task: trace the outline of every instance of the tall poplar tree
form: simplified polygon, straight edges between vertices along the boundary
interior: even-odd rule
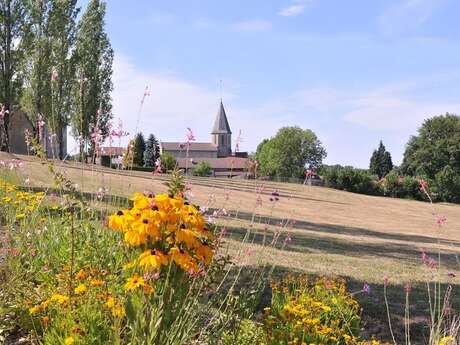
[[[97,145],[91,141],[91,132],[98,131],[103,139],[108,135],[109,123],[112,117],[112,105],[110,93],[113,89],[112,76],[113,52],[109,39],[104,29],[104,19],[106,11],[106,3],[100,0],[91,0],[78,25],[75,55],[77,63],[76,67],[77,79],[74,96],[76,107],[72,115],[72,124],[74,135],[80,140],[80,153],[83,157],[86,152],[86,148],[89,147],[89,155],[93,157]]]
[[[49,33],[51,57],[51,111],[50,118],[53,132],[57,135],[59,158],[62,159],[66,150],[64,137],[68,134],[65,132],[70,119],[70,115],[72,107],[72,92],[76,61],[75,57],[72,53],[76,40],[76,20],[79,10],[76,6],[78,0],[53,0],[49,21]]]
[[[9,150],[8,130],[10,114],[13,110],[13,106],[17,104],[19,98],[22,90],[22,65],[25,60],[25,47],[27,39],[29,11],[24,0],[0,0],[0,101],[3,105],[5,110],[2,114],[0,129],[0,150],[5,151]]]

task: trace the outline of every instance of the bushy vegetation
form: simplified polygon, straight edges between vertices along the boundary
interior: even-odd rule
[[[212,168],[208,162],[204,161],[202,161],[194,167],[193,166],[192,173],[195,176],[200,176],[204,177],[206,176],[210,176],[212,172]]]
[[[378,194],[379,190],[377,182],[367,170],[357,169],[349,166],[343,167],[339,165],[333,166],[323,166],[317,172],[322,176],[325,186],[342,190],[359,193],[374,195]]]

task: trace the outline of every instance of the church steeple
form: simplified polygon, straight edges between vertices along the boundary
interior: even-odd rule
[[[213,144],[217,146],[218,150],[218,157],[226,157],[231,155],[231,134],[232,134],[227,118],[225,110],[221,99],[220,105],[214,124],[211,134],[212,134],[212,140]]]
[[[227,118],[225,110],[221,99],[219,108],[214,124],[213,129],[211,134],[232,134]]]

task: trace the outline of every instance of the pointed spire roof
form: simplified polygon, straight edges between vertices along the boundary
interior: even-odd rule
[[[225,111],[223,104],[221,99],[219,110],[216,117],[214,124],[213,129],[211,134],[230,134],[232,133],[229,125]]]

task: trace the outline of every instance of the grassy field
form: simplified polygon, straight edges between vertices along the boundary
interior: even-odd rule
[[[276,265],[276,274],[294,271],[301,271],[314,275],[336,275],[347,278],[351,290],[360,290],[364,282],[371,285],[371,293],[367,295],[362,294],[358,297],[363,306],[363,315],[370,333],[387,338],[382,291],[384,275],[390,277],[390,306],[396,322],[401,322],[403,313],[403,286],[409,282],[414,287],[411,297],[415,336],[421,337],[421,328],[427,312],[427,300],[425,282],[432,279],[435,273],[438,280],[455,287],[460,284],[460,277],[448,278],[448,271],[457,272],[460,249],[458,234],[460,219],[460,205],[438,204],[431,207],[429,203],[415,201],[360,195],[326,188],[274,182],[201,178],[190,178],[192,201],[198,204],[226,210],[228,216],[219,219],[220,224],[229,230],[228,244],[231,252],[253,253],[245,256],[244,264],[255,264],[261,261]],[[110,195],[124,198],[137,191],[164,192],[167,176],[138,172],[117,171],[94,166],[84,166],[76,162],[55,163],[83,192],[94,193],[101,187],[107,187]],[[30,178],[30,186],[42,188],[52,188],[52,181],[44,164],[32,157],[0,154],[0,160],[17,158],[24,161],[24,166],[18,171],[23,179]],[[290,239],[283,250],[268,250],[259,245],[264,238],[270,240],[280,224],[290,223],[288,228]],[[435,258],[441,254],[441,268],[435,272],[423,265],[420,259],[421,252],[425,252]],[[247,228],[253,228],[253,237],[242,247],[240,241]],[[442,227],[438,227],[434,213],[445,216],[448,220]],[[274,190],[280,194],[278,202],[269,201]],[[284,241],[288,234],[283,234],[279,241]]]

